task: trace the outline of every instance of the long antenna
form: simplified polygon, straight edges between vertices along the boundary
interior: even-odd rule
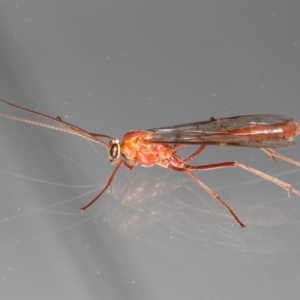
[[[79,127],[68,122],[64,121],[59,117],[55,118],[45,114],[16,105],[2,99],[0,101],[6,104],[21,110],[40,116],[51,120],[58,123],[63,124],[67,128],[63,128],[49,124],[31,120],[4,113],[0,111],[0,116],[21,122],[30,124],[55,130],[72,134],[80,137],[100,144],[106,148],[108,148],[108,144],[100,140],[98,137],[108,138],[109,139],[113,139],[110,136],[102,134],[97,134],[91,133]]]

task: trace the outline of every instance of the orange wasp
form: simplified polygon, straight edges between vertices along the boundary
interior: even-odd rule
[[[186,173],[194,180],[209,194],[220,202],[231,214],[241,227],[246,227],[225,201],[191,172],[195,170],[207,170],[231,167],[239,167],[244,169],[274,183],[283,188],[300,196],[300,192],[287,183],[244,164],[234,161],[195,166],[188,164],[209,145],[234,146],[255,147],[260,148],[274,159],[278,158],[299,166],[300,163],[275,152],[272,148],[291,147],[297,144],[293,141],[300,131],[300,123],[294,122],[292,118],[275,115],[248,115],[217,119],[213,118],[207,121],[197,122],[166,127],[142,130],[131,130],[124,135],[122,143],[118,140],[107,135],[89,132],[58,117],[52,117],[8,102],[0,99],[0,101],[19,109],[35,114],[62,124],[64,128],[18,117],[0,112],[1,116],[15,120],[73,134],[102,145],[107,149],[110,161],[115,167],[107,183],[100,193],[80,210],[84,211],[97,201],[111,184],[120,166],[124,165],[130,170],[134,169],[138,163],[145,167],[150,167],[156,164],[172,170]],[[200,145],[188,158],[181,158],[177,152],[188,145]],[[107,143],[101,139],[108,139]]]

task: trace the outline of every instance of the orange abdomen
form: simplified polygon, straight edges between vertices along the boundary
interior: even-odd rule
[[[291,121],[285,124],[265,125],[257,125],[249,126],[230,131],[230,135],[240,136],[249,135],[247,136],[252,136],[256,139],[269,140],[284,139],[289,140],[293,140],[295,136],[299,134],[300,128],[299,123],[293,122]]]

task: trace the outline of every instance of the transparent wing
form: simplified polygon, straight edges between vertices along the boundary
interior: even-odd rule
[[[293,122],[293,119],[288,117],[273,115],[247,115],[243,116],[239,116],[217,119],[212,118],[207,121],[190,123],[160,128],[155,128],[147,130],[150,134],[146,137],[145,141],[152,143],[165,143],[188,144],[201,144],[214,145],[235,146],[258,147],[264,148],[266,147],[271,148],[290,147],[296,145],[296,143],[288,139],[276,136],[276,134],[272,134],[272,127],[284,126],[289,122]],[[264,133],[263,138],[261,132],[266,132],[267,130],[269,134]]]

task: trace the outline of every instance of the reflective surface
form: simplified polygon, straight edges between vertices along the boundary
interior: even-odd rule
[[[122,169],[109,193],[89,211],[80,214],[79,209],[97,194],[112,170],[105,150],[76,137],[0,118],[0,180],[1,189],[0,232],[0,288],[4,299],[213,299],[270,299],[299,299],[299,200],[272,183],[263,181],[243,170],[234,169],[197,172],[197,176],[224,198],[247,226],[244,230],[238,227],[222,206],[186,177],[161,168],[138,168],[132,172]],[[0,96],[8,101],[64,119],[93,132],[104,133],[121,139],[125,132],[134,128],[150,128],[244,114],[278,114],[288,116],[300,122],[299,25],[299,2],[253,2],[211,1],[207,2],[189,1],[184,3],[125,1],[104,2],[84,1],[27,1],[19,2],[3,1],[0,5]],[[274,163],[259,149],[210,147],[194,162],[198,164],[216,163],[235,159],[287,182],[299,189],[299,169],[285,162]],[[280,153],[300,161],[299,147],[288,149],[278,149]],[[11,114],[16,111],[1,105],[0,110]],[[182,151],[183,157],[192,152],[192,148]]]

